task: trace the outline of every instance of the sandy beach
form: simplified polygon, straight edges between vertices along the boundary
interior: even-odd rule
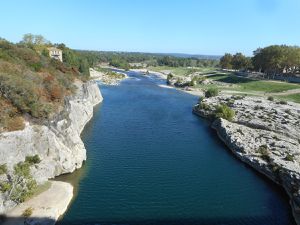
[[[57,181],[51,181],[51,185],[49,189],[42,193],[23,203],[22,203],[7,213],[5,215],[7,219],[2,225],[18,225],[31,224],[50,225],[54,225],[60,216],[63,215],[72,199],[73,195],[73,186],[69,183]],[[30,217],[26,218],[23,215],[24,211],[30,208],[32,209],[32,213]]]

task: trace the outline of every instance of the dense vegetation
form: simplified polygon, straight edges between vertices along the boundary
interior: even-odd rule
[[[75,79],[87,80],[89,73],[88,69],[90,65],[85,55],[81,55],[77,52],[70,49],[61,44],[56,46],[64,50],[64,63],[50,58],[47,48],[52,45],[40,35],[36,35],[26,34],[20,43],[16,44],[11,43],[3,39],[0,39],[0,130],[16,130],[24,128],[22,116],[25,114],[37,119],[42,118],[48,118],[59,109],[63,102],[64,97],[73,93],[75,89],[73,83]]]
[[[277,45],[273,45],[264,48],[260,48],[254,51],[254,55],[252,58],[246,57],[240,53],[233,55],[226,53],[220,60],[220,66],[225,69],[246,70],[250,70],[264,73],[268,75],[278,75],[287,74],[294,75],[300,72],[300,48],[295,46]]]
[[[250,58],[245,56],[241,53],[237,53],[234,55],[232,55],[228,53],[226,53],[220,60],[220,64],[221,68],[228,69],[233,69],[238,70],[243,69],[247,70],[252,68],[252,63]]]
[[[90,51],[77,51],[89,58],[91,62],[99,62],[108,63],[109,65],[127,70],[131,68],[139,68],[145,66],[149,67],[154,66],[186,67],[214,67],[218,65],[218,60],[214,59],[209,59],[201,58],[203,59],[195,58],[182,58],[178,57],[147,53],[138,53],[116,52],[112,52]]]

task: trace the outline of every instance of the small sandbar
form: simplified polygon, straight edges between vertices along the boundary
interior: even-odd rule
[[[6,220],[3,225],[18,225],[31,224],[50,225],[54,225],[60,216],[63,215],[67,208],[73,197],[73,186],[69,183],[58,181],[51,181],[51,185],[49,189],[36,196],[29,200],[25,202],[20,204],[4,215],[8,218]],[[26,218],[23,215],[25,210],[29,210],[27,209],[31,209],[32,214]]]

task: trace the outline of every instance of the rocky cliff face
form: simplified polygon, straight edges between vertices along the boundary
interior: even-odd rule
[[[39,125],[27,123],[25,129],[20,131],[8,132],[0,134],[0,164],[6,164],[8,168],[8,174],[12,174],[14,165],[25,160],[26,156],[40,155],[41,163],[31,167],[31,172],[33,176],[38,183],[42,183],[50,178],[66,173],[70,173],[81,167],[84,160],[86,160],[86,150],[80,136],[80,134],[86,124],[93,117],[93,107],[102,101],[102,96],[97,84],[94,82],[83,83],[76,83],[78,89],[76,95],[69,97],[65,100],[65,109],[55,117],[52,121],[48,121],[43,125]],[[9,200],[5,194],[0,193],[0,213],[2,213],[15,205],[14,203]],[[4,180],[7,178],[2,175],[0,180]]]
[[[256,97],[245,97],[239,98],[232,96],[220,96],[206,99],[194,107],[194,112],[199,116],[211,118],[217,105],[222,104],[226,104],[236,111],[236,116],[232,122],[222,119],[218,119],[213,122],[212,126],[217,132],[219,136],[237,157],[271,179],[275,182],[283,186],[290,197],[293,210],[296,221],[299,225],[300,209],[300,128],[299,122],[300,116],[300,105],[292,103],[282,104]]]

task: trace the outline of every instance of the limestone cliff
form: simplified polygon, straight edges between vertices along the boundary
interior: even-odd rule
[[[102,101],[102,96],[97,84],[91,81],[86,83],[76,83],[78,88],[75,96],[65,98],[65,106],[63,110],[50,121],[46,121],[43,126],[27,122],[24,130],[19,131],[0,133],[0,164],[7,164],[8,168],[8,174],[12,174],[14,165],[25,160],[25,156],[39,155],[41,162],[36,165],[31,167],[32,174],[38,183],[42,183],[50,178],[66,173],[70,173],[81,167],[84,160],[86,160],[86,150],[80,136],[80,134],[86,124],[93,117],[93,107]],[[0,193],[0,214],[15,206],[13,202],[9,200],[5,194]],[[2,180],[6,178],[0,176]]]
[[[289,196],[294,215],[297,223],[300,224],[300,132],[299,119],[300,105],[295,103],[284,103],[276,102],[257,97],[244,97],[226,96],[224,95],[206,99],[194,107],[194,113],[203,117],[212,118],[217,105],[226,104],[235,110],[236,115],[232,122],[222,119],[218,119],[213,122],[212,127],[217,130],[218,135],[237,157],[278,184],[283,186]]]

